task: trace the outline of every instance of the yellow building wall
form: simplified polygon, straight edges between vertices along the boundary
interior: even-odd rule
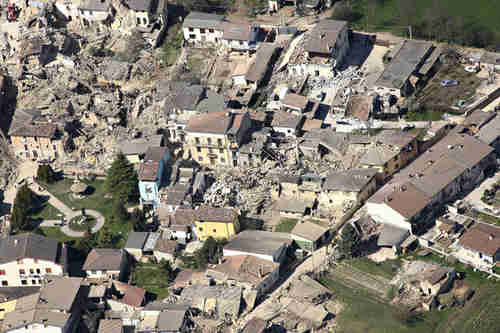
[[[228,239],[235,235],[239,230],[239,226],[238,217],[232,223],[222,222],[214,222],[206,221],[202,222],[198,221],[195,222],[196,228],[196,233],[200,241],[204,241],[210,236],[216,239]]]
[[[17,300],[10,300],[12,301],[8,301],[1,303],[0,304],[0,310],[1,308],[0,315],[0,320],[3,320],[6,313],[8,313],[14,311],[16,306]]]
[[[186,132],[186,141],[187,149],[190,150],[192,159],[196,161],[201,165],[210,166],[232,166],[232,152],[228,148],[230,144],[226,135],[221,135],[201,133],[192,133]],[[219,139],[221,140],[219,144]],[[212,160],[214,164],[211,163]]]
[[[140,160],[139,155],[133,154],[135,155],[126,155],[127,160],[132,164],[135,164],[133,165],[140,163]]]

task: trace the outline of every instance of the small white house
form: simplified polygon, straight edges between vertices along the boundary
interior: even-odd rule
[[[103,279],[122,280],[126,272],[126,268],[127,260],[125,252],[121,249],[99,248],[94,248],[89,254],[83,266],[83,270],[85,271],[88,278],[95,279]]]
[[[199,12],[191,12],[184,20],[183,27],[184,40],[190,43],[202,43],[206,42],[218,44],[222,38],[224,29],[223,24],[224,17],[220,15],[211,14]]]

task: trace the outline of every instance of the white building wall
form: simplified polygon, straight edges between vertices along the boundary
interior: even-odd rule
[[[6,287],[21,286],[38,286],[41,284],[41,280],[46,274],[63,276],[63,268],[62,266],[49,261],[30,259],[32,258],[26,258],[19,261],[14,261],[0,265],[0,286]],[[21,274],[20,270],[24,270],[24,274]],[[23,284],[22,281],[26,281],[26,284]]]
[[[61,2],[56,2],[55,5],[56,9],[68,20],[75,20],[79,19],[80,15],[80,13],[78,9],[78,6],[74,4],[70,1],[59,1]]]
[[[238,251],[234,250],[223,249],[223,256],[231,256],[246,255],[250,255],[261,259],[266,260],[273,262],[273,258],[272,255],[268,255],[255,253],[251,253],[242,251]]]
[[[223,34],[222,30],[211,29],[207,29],[193,28],[183,27],[184,40],[191,42],[207,42],[218,43],[221,41]]]
[[[154,251],[153,253],[156,260],[159,262],[162,260],[166,260],[171,262],[172,263],[174,262],[174,258],[172,254],[167,253],[159,251]]]
[[[94,271],[90,270],[87,270],[86,273],[88,278],[100,279],[107,278],[111,278],[113,275],[117,277],[115,278],[118,278],[120,274],[120,271],[106,271],[98,270]]]
[[[12,330],[5,331],[5,332],[12,333],[61,333],[65,333],[63,329],[60,327],[53,326],[49,325],[45,326],[44,324],[40,324],[36,323],[38,324],[29,324],[25,326]]]
[[[390,207],[383,203],[379,204],[373,203],[366,203],[367,212],[376,222],[384,224],[388,224],[396,227],[408,230],[411,232],[412,228],[411,223],[407,221],[404,217]]]
[[[282,133],[286,136],[292,137],[295,138],[296,136],[296,129],[284,127],[278,127],[277,126],[273,127],[273,129],[275,132]]]
[[[233,85],[247,85],[246,75],[236,75],[231,77],[233,78],[232,79]]]

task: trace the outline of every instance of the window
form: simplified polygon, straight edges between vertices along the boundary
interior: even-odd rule
[[[201,148],[200,147],[196,147],[197,152],[201,152]]]
[[[223,158],[221,158],[221,163],[225,163],[225,159]]]
[[[215,229],[213,229],[213,233],[216,233],[218,231]]]
[[[203,34],[205,33],[205,29],[204,28],[200,28],[200,33]]]
[[[220,147],[222,144],[222,139],[219,138],[218,140],[217,138],[217,142]]]
[[[244,43],[245,42],[241,41],[240,40],[239,45],[244,45]]]
[[[22,285],[27,285],[28,284],[27,280],[21,280]]]
[[[143,18],[143,24],[146,25],[147,25],[147,19],[145,18]]]
[[[190,34],[189,37],[189,39],[196,39],[196,35],[192,34]]]
[[[8,286],[8,281],[4,280],[3,282],[2,280],[2,286]]]
[[[200,143],[200,139],[201,138],[197,137],[196,136],[195,141],[198,145]]]
[[[137,18],[137,25],[140,25],[141,24],[140,19],[141,18]]]
[[[202,232],[203,230],[203,228],[201,227],[199,227],[199,231]]]
[[[93,275],[97,274],[97,271],[93,270],[91,270],[91,274],[95,274]]]
[[[319,77],[320,75],[320,73],[317,69],[315,72],[315,76]]]
[[[35,258],[34,261],[34,263],[38,263],[38,259]]]
[[[46,268],[45,271],[47,274],[53,273],[52,272],[51,268]]]
[[[212,143],[212,142],[211,138],[207,138],[207,142],[210,146]]]
[[[24,269],[19,269],[19,274],[21,275],[25,275],[26,274]]]
[[[5,275],[6,274],[5,270],[0,270],[0,275]]]
[[[32,284],[34,285],[38,283],[37,282],[36,280],[32,280]]]
[[[18,259],[17,262],[17,264],[22,264],[23,262],[23,260],[22,259]]]
[[[38,267],[36,270],[37,275],[38,274],[42,273],[41,272],[41,271]]]
[[[201,156],[199,156],[198,159],[200,162],[203,161],[203,157]]]
[[[193,32],[195,30],[191,27],[189,27],[188,30],[189,32]]]
[[[397,161],[398,160],[398,156],[397,154],[394,158],[394,161]]]
[[[35,270],[34,272],[34,269],[29,269],[30,273],[30,274],[34,274]]]
[[[209,153],[212,154],[213,153],[213,149],[211,148],[209,148]]]
[[[209,33],[214,33],[214,29],[209,29]]]
[[[220,154],[224,153],[224,150],[223,149],[219,149],[219,153],[222,153]]]

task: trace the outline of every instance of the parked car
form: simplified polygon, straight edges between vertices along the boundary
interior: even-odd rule
[[[456,80],[442,80],[441,83],[442,86],[445,87],[457,86],[460,83]]]

